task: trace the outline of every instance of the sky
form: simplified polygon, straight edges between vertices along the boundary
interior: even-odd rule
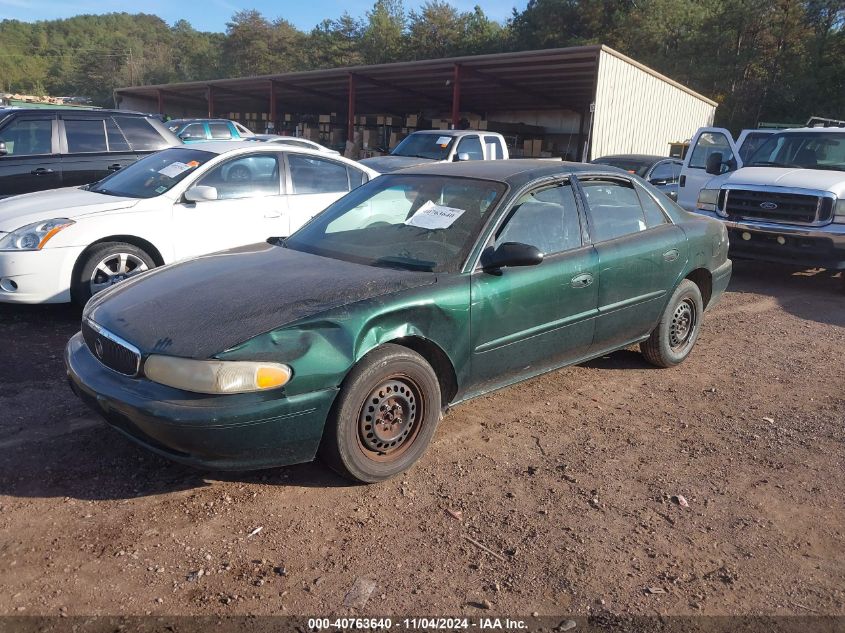
[[[0,0],[0,19],[15,19],[27,22],[70,17],[87,13],[125,12],[132,13],[143,12],[159,16],[171,25],[179,19],[185,19],[196,29],[204,31],[225,31],[226,23],[237,10],[256,9],[269,19],[283,17],[302,30],[309,30],[324,19],[339,17],[346,10],[354,17],[363,17],[373,5],[373,0],[275,0],[255,0],[243,3],[232,0],[205,0],[197,4],[167,0],[110,0],[106,2],[94,0],[77,0],[73,2],[54,0]],[[522,11],[528,0],[451,0],[451,4],[462,11],[470,11],[478,3],[490,18],[501,21],[509,18],[515,6]],[[406,9],[416,9],[423,0],[404,0]]]

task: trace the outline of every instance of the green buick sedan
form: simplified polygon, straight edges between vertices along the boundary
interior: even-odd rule
[[[705,311],[717,302],[731,277],[727,235],[722,223],[687,213],[637,176],[599,165],[515,160],[428,165],[379,177],[340,199],[291,236],[154,269],[93,297],[84,310],[81,330],[66,346],[66,366],[73,390],[126,437],[167,458],[205,468],[247,470],[311,461],[318,454],[337,472],[360,482],[378,482],[406,470],[424,453],[447,407],[533,376],[638,343],[646,361],[661,367],[674,367],[689,355],[699,335]]]

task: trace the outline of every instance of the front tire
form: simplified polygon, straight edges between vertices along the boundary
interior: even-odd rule
[[[93,247],[85,254],[85,258],[74,279],[71,289],[72,298],[75,303],[82,307],[95,294],[130,277],[155,267],[155,262],[151,256],[141,249],[131,244],[123,242],[104,242]]]
[[[424,358],[412,350],[393,344],[386,344],[370,353],[350,371],[329,416],[320,449],[320,456],[331,468],[343,476],[364,483],[374,483],[388,479],[410,468],[424,453],[434,434],[441,415],[441,391],[436,375]]]
[[[640,344],[641,353],[649,363],[662,368],[672,367],[682,362],[690,353],[699,335],[704,309],[700,290],[696,284],[688,279],[684,279],[678,286],[669,301],[656,328],[652,332],[649,339]]]

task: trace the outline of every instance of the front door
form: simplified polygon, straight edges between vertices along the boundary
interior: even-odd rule
[[[0,198],[42,190],[61,187],[61,170],[55,116],[47,114],[28,114],[14,117],[0,131],[0,141],[5,142],[7,154],[0,156]]]
[[[598,255],[600,282],[598,288],[598,318],[596,322],[594,352],[618,347],[648,334],[655,327],[669,294],[676,285],[688,258],[685,235],[681,229],[671,223],[659,204],[646,189],[623,177],[596,176],[578,178],[587,203],[591,237]]]
[[[264,241],[268,238],[287,235],[288,218],[285,212],[285,201],[281,193],[280,154],[261,152],[236,157],[212,168],[191,185],[213,187],[216,191],[218,199],[193,202],[183,199],[174,206],[175,251],[177,260],[243,245]]]
[[[537,266],[504,268],[500,271],[474,271],[471,284],[471,339],[472,343],[471,392],[480,392],[579,358],[586,354],[592,342],[597,303],[598,275],[598,257],[592,246],[582,241],[581,217],[571,183],[567,182],[541,186],[521,196],[512,207],[505,222],[492,237],[490,244],[496,246],[506,242],[517,242],[537,246],[544,254],[544,261]]]
[[[721,128],[701,128],[693,138],[686,156],[679,181],[678,204],[688,211],[693,211],[696,207],[699,192],[713,176],[705,171],[708,157],[715,152],[721,153],[725,172],[742,166],[733,138],[728,130]]]

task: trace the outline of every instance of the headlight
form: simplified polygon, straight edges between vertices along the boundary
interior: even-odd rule
[[[261,391],[278,388],[286,384],[290,380],[292,373],[291,367],[281,364],[273,363],[238,361],[198,360],[159,355],[150,355],[144,365],[144,372],[150,380],[179,389],[193,392],[209,394],[228,394]]]
[[[714,211],[718,211],[717,206],[720,190],[718,189],[702,189],[699,193],[697,204],[697,208],[701,210]]]
[[[837,200],[834,210],[834,217],[833,221],[836,223],[840,223],[845,224],[845,199]]]
[[[8,234],[0,240],[0,250],[41,250],[50,239],[62,230],[74,224],[74,221],[66,218],[58,218],[29,224]]]

